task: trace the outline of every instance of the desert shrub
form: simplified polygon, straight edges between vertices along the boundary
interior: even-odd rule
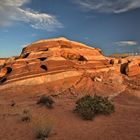
[[[21,115],[21,121],[26,122],[30,122],[32,117],[29,110],[23,110],[22,114]]]
[[[44,105],[49,108],[52,108],[54,103],[53,99],[49,96],[42,96],[37,103],[37,104],[41,104]]]
[[[46,114],[40,114],[38,118],[34,119],[33,124],[33,128],[36,139],[39,139],[44,140],[49,137],[50,134],[53,128],[54,124],[52,118],[49,118],[51,117],[44,115]]]
[[[95,95],[94,98],[94,102],[93,107],[94,105],[94,110],[95,114],[105,114],[105,115],[113,113],[115,110],[113,103],[107,98],[109,97],[104,97]]]
[[[112,102],[107,98],[109,97],[104,97],[95,95],[94,97],[88,95],[86,96],[85,96],[79,99],[76,103],[76,108],[74,109],[74,113],[75,112],[79,115],[84,119],[88,120],[92,120],[95,116],[99,114],[103,114],[107,115],[113,113],[114,111],[114,106]]]
[[[85,96],[81,98],[76,102],[76,107],[74,111],[75,112],[79,114],[82,118],[88,120],[92,120],[93,119],[95,115],[94,110],[94,105],[93,107],[94,101],[94,99],[90,96]]]

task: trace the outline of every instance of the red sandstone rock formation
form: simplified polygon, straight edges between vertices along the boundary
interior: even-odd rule
[[[136,56],[138,57],[132,57],[131,59],[129,58],[130,59],[126,69],[126,74],[129,76],[135,76],[140,74],[140,57]]]
[[[71,71],[71,70],[76,71],[93,71],[97,72],[103,71],[107,71],[113,67],[108,63],[108,62],[107,58],[103,56],[100,50],[98,49],[92,48],[87,46],[83,44],[68,40],[64,38],[59,38],[57,39],[43,40],[33,43],[25,48],[23,50],[19,58],[16,59],[14,58],[7,60],[6,66],[2,69],[1,68],[1,72],[2,74],[4,70],[5,72],[8,66],[12,69],[11,74],[7,76],[9,80],[13,80],[17,78],[23,78],[26,76],[32,76],[37,74],[50,73],[55,73]]]
[[[6,63],[6,58],[0,58],[0,66],[4,65],[5,61]]]
[[[33,92],[39,91],[42,92],[48,92],[53,94],[60,93],[64,93],[68,92],[72,94],[78,93],[85,94],[99,92],[103,92],[107,94],[105,90],[107,88],[105,84],[109,84],[110,89],[110,93],[118,93],[123,90],[126,86],[122,85],[123,80],[120,72],[120,68],[121,64],[118,65],[110,64],[110,58],[103,56],[101,50],[87,46],[86,45],[63,38],[57,38],[55,39],[43,40],[35,42],[28,46],[24,48],[20,56],[18,57],[13,57],[9,59],[5,62],[5,66],[0,69],[0,80],[1,84],[0,89],[9,88],[16,88],[22,90],[26,90],[25,89],[29,91],[31,86]],[[94,81],[95,76],[102,76],[102,82]],[[129,73],[132,73],[130,69]],[[115,74],[118,70],[117,75]],[[131,74],[127,73],[129,75],[133,75]],[[138,70],[136,74],[138,74]]]
[[[140,75],[140,56],[128,56],[130,57],[120,58],[109,58],[110,64],[112,64],[115,70],[115,72],[119,73],[124,74],[130,77]]]

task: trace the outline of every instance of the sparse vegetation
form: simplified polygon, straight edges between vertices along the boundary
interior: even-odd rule
[[[94,99],[94,102],[95,114],[103,114],[107,115],[113,113],[115,110],[113,103],[107,98],[109,97],[104,97],[95,95],[93,99]]]
[[[93,104],[94,104],[94,101],[92,97],[90,96],[87,96],[83,97],[76,102],[76,107],[74,111],[79,114],[82,118],[88,120],[92,120],[94,117],[95,116]]]
[[[44,105],[49,108],[53,108],[54,101],[53,100],[50,96],[42,96],[37,103],[37,104],[41,104]]]
[[[22,114],[21,115],[21,121],[26,122],[30,122],[32,117],[29,110],[23,110]]]
[[[36,118],[33,123],[34,131],[36,139],[44,140],[49,137],[50,134],[53,128],[53,124],[54,126],[52,118],[50,118],[50,117],[43,114],[41,114],[40,113],[39,118]]]
[[[96,115],[101,114],[107,115],[113,113],[114,111],[114,106],[112,102],[107,98],[109,97],[104,97],[95,95],[94,97],[88,95],[86,96],[85,96],[79,99],[76,103],[76,107],[74,111],[75,112],[83,118],[83,119],[88,120],[92,120]]]

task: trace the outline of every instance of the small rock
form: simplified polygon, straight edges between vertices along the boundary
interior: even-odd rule
[[[96,82],[102,82],[103,79],[100,77],[95,77],[94,80]]]

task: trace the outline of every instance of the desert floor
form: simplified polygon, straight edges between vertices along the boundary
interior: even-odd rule
[[[48,139],[49,140],[140,140],[140,98],[127,93],[128,92],[124,92],[114,98],[115,109],[115,113],[114,113],[109,116],[98,116],[92,121],[83,121],[80,117],[73,113],[73,111],[75,104],[76,98],[72,97],[54,97],[55,104],[53,109],[47,109],[46,107],[42,106],[36,104],[41,95],[41,94],[36,95],[32,94],[18,94],[20,93],[10,94],[0,93],[0,140],[35,140],[34,125],[35,118],[39,118],[41,114],[42,115],[46,114],[49,118],[53,118],[53,125],[54,127]],[[32,117],[30,122],[21,122],[21,116],[23,110],[29,110],[33,117]],[[11,106],[12,100],[16,102],[15,106]]]

